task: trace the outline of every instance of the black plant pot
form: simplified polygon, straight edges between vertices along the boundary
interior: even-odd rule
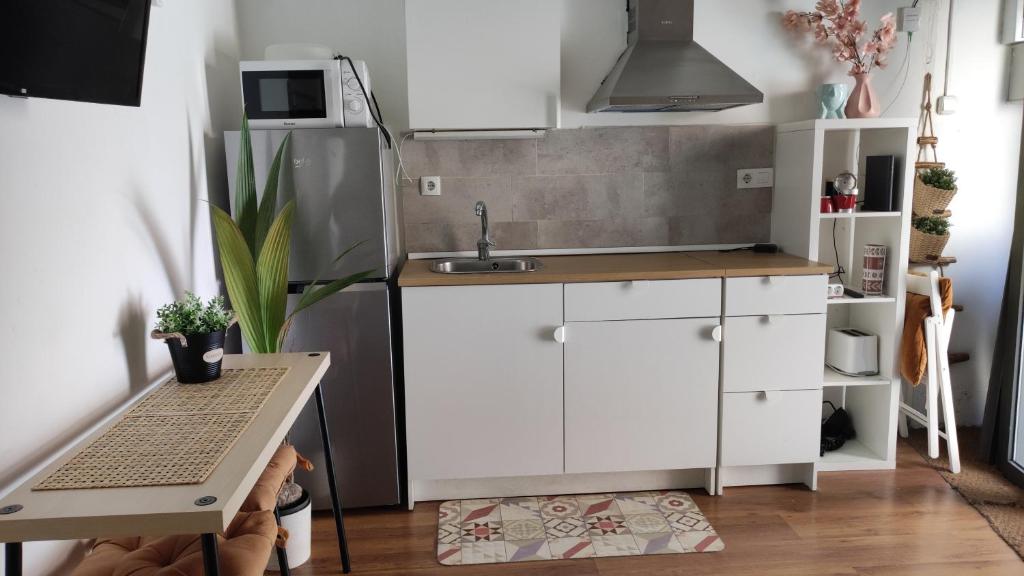
[[[181,383],[202,383],[212,381],[220,377],[225,335],[225,330],[203,334],[186,335],[187,347],[183,347],[179,339],[175,338],[167,338],[166,342],[169,348],[177,380]]]

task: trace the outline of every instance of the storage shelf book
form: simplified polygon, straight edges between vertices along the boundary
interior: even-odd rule
[[[845,408],[852,416],[858,437],[820,459],[815,468],[819,471],[863,470],[895,468],[896,420],[901,381],[898,368],[898,345],[902,333],[905,304],[905,276],[907,272],[917,123],[915,118],[810,120],[777,126],[774,197],[772,215],[772,239],[784,252],[831,264],[843,274],[830,280],[860,291],[864,247],[870,243],[887,246],[884,294],[860,299],[846,297],[828,300],[827,329],[851,327],[879,335],[879,375],[869,377],[850,377],[823,366],[823,398]],[[897,173],[893,184],[899,210],[880,212],[857,211],[852,213],[820,213],[820,201],[826,183],[845,170],[855,174],[863,184],[867,156],[891,155],[896,158]],[[823,417],[832,412],[826,403],[823,407]]]

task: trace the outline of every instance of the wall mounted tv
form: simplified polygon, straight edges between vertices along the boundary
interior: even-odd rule
[[[140,106],[150,7],[150,0],[0,0],[0,94],[133,106]]]

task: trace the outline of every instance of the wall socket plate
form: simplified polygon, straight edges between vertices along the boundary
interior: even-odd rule
[[[441,178],[438,176],[426,176],[420,178],[420,196],[441,196]]]
[[[737,189],[768,188],[773,187],[774,175],[774,170],[771,168],[761,168],[759,169],[741,169],[737,171]]]

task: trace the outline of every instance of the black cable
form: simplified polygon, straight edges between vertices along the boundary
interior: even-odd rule
[[[383,133],[386,142],[387,148],[392,149],[392,138],[388,130],[384,125],[379,106],[376,101],[375,97],[372,93],[368,93],[361,79],[351,58],[343,55],[340,55],[335,58],[340,61],[348,63],[364,97],[366,104],[371,116]],[[376,112],[373,108],[376,107]]]
[[[833,241],[833,245],[836,263],[836,272],[830,274],[830,278],[838,277],[841,283],[845,286],[845,280],[842,278],[845,271],[844,267],[839,264],[838,250],[836,236],[836,230],[838,219],[833,219],[832,237]]]

